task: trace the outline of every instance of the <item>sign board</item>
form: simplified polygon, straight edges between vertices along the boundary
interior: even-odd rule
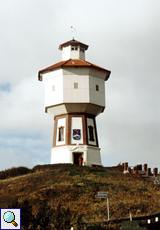
[[[109,192],[108,191],[106,192],[100,192],[100,190],[96,196],[95,194],[95,198],[107,198],[107,206],[108,218],[108,222],[109,220]]]
[[[98,195],[95,195],[96,198],[109,198],[109,192],[108,191],[106,192],[98,192]]]
[[[109,195],[95,195],[95,198],[109,198]]]
[[[109,195],[109,194],[108,190],[107,192],[98,192],[98,195]]]

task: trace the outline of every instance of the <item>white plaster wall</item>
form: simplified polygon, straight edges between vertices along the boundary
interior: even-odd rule
[[[80,50],[80,57],[79,58],[83,60],[85,60],[85,52],[81,52]]]
[[[71,144],[83,144],[83,134],[82,121],[82,117],[72,117],[71,120]],[[73,129],[80,129],[81,131],[81,139],[79,140],[74,140],[73,137]]]
[[[79,113],[79,106],[83,105],[83,103],[91,103],[91,105],[95,105],[91,112],[87,110],[88,113],[95,114],[97,115],[97,109],[100,110],[102,109],[99,107],[96,108],[96,105],[105,107],[105,84],[104,79],[88,75],[89,71],[89,68],[67,68],[65,69],[58,69],[45,74],[43,74],[43,78],[45,95],[45,111],[49,113],[53,118],[54,115],[67,112],[63,103],[70,104],[77,103],[77,108]],[[74,87],[74,83],[78,83],[78,87],[76,90]],[[99,87],[99,91],[96,91],[96,85],[100,86]],[[74,104],[74,112],[76,112],[76,107]],[[96,74],[98,74],[96,70]],[[101,73],[101,71],[98,72]],[[55,90],[52,89],[55,88]]]
[[[94,120],[90,118],[87,118],[87,125],[88,139],[88,143],[92,145],[96,145],[96,139],[95,131]],[[89,138],[89,130],[88,126],[91,126],[89,125],[93,126],[94,139],[95,141],[90,141]]]
[[[63,76],[61,75],[57,76],[54,76],[51,78],[44,79],[45,102],[45,107],[48,107],[54,105],[59,104],[63,102]],[[54,85],[55,89],[55,91],[52,90]]]
[[[43,82],[47,79],[53,78],[54,77],[61,76],[63,74],[63,70],[61,69],[56,69],[58,70],[51,71],[46,73],[42,75]]]
[[[88,76],[90,71],[90,68],[89,67],[83,68],[79,67],[75,67],[71,66],[73,67],[68,67],[64,69],[63,70],[63,75],[77,75],[84,76],[82,75]]]
[[[71,51],[70,58],[73,59],[80,59],[85,60],[85,52],[81,52],[79,49],[79,48],[78,46],[78,50],[75,50]]]
[[[62,54],[62,61],[64,61],[70,59],[70,53],[71,47],[69,46],[65,47],[63,47]]]
[[[89,76],[84,75],[78,76],[80,75],[64,75],[63,83],[64,83],[63,87],[64,89],[63,100],[65,103],[69,103],[69,102],[73,103],[77,102],[78,103],[88,103],[89,101]],[[76,90],[74,87],[74,83],[78,83],[78,87]]]
[[[57,115],[68,113],[90,113],[88,114],[96,115],[96,116],[100,113],[101,113],[103,108],[101,107],[97,107],[96,105],[87,103],[67,103],[63,104],[60,104],[56,106],[52,107],[45,108],[45,112],[46,112],[51,116],[53,117]]]
[[[47,108],[46,112],[52,117],[54,118],[54,116],[67,113],[67,111],[65,105],[62,104],[52,107]]]
[[[80,49],[79,45],[78,48],[78,50],[71,50],[71,46],[67,46],[69,47],[63,47],[62,54],[62,61],[68,60],[71,59],[80,59],[85,60],[85,52],[81,52]]]
[[[87,164],[90,165],[94,164],[97,165],[102,165],[101,160],[100,152],[100,148],[96,147],[89,147],[88,145],[87,150],[88,150],[87,153],[88,154],[87,159]]]
[[[60,118],[62,119],[58,119],[57,125],[57,133],[56,142],[56,146],[63,145],[65,144],[66,134],[65,136],[66,132],[65,134],[66,130],[66,118]],[[58,133],[59,129],[58,128],[60,127],[63,126],[64,128],[64,140],[62,141],[58,141],[58,139],[59,131]]]
[[[89,75],[92,76],[103,79],[105,81],[106,76],[106,72],[103,71],[98,69],[92,68],[90,68],[90,70]]]
[[[70,57],[72,59],[80,59],[80,51],[78,50],[71,50]]]
[[[91,165],[93,164],[102,166],[100,152],[100,148],[94,147],[85,146],[81,145],[82,146],[74,146],[76,147],[71,146],[55,147],[51,149],[51,164],[64,163],[73,163],[73,153],[77,153],[82,152],[83,157],[84,161],[84,165],[92,166]]]
[[[61,147],[56,147],[51,149],[51,164],[64,163],[73,163],[72,160],[72,153],[73,152],[69,151],[69,147],[68,146],[65,146]]]
[[[89,79],[90,95],[90,103],[96,104],[102,106],[106,107],[105,106],[105,84],[104,80],[96,77],[90,76]],[[96,85],[100,86],[99,87],[99,91],[96,91]]]

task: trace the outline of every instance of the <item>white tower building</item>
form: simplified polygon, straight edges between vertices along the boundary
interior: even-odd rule
[[[49,67],[39,71],[38,78],[39,81],[43,81],[45,94],[45,112],[54,118],[54,126],[53,145],[51,151],[51,164],[62,163],[69,163],[78,164],[78,159],[80,155],[83,157],[83,165],[102,165],[101,161],[100,150],[98,142],[98,137],[96,125],[96,116],[104,111],[105,107],[105,81],[107,81],[110,75],[110,71],[85,61],[85,52],[88,48],[88,45],[86,45],[73,39],[73,40],[67,42],[60,45],[58,49],[62,51],[62,61],[55,64]]]

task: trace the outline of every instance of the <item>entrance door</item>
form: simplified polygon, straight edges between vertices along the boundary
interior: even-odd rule
[[[79,156],[82,156],[82,153],[73,153],[74,160],[74,164],[79,164],[79,160],[78,162]]]

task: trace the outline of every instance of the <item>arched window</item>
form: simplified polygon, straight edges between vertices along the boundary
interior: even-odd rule
[[[62,126],[58,128],[58,141],[63,141],[64,139],[64,127]]]
[[[89,141],[95,141],[94,136],[94,130],[93,126],[89,125],[91,126],[88,126],[89,130]]]

